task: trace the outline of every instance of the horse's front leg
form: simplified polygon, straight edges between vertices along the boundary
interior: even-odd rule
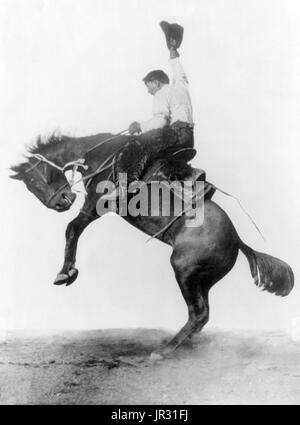
[[[67,286],[73,283],[76,279],[78,275],[78,269],[75,268],[76,256],[78,241],[80,236],[84,230],[88,225],[99,217],[94,211],[91,213],[85,213],[81,212],[77,217],[68,224],[66,231],[66,244],[65,251],[64,264],[61,270],[57,276],[54,282],[55,285],[61,285],[65,284]]]

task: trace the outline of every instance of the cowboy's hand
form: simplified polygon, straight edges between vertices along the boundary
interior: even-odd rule
[[[134,123],[130,124],[129,129],[129,133],[132,135],[136,133],[141,133],[141,127],[139,122],[132,122]]]

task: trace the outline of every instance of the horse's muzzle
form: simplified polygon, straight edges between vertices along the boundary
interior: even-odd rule
[[[64,191],[60,193],[49,203],[49,208],[55,209],[58,212],[63,212],[68,210],[73,204],[76,198],[76,194],[70,191]]]

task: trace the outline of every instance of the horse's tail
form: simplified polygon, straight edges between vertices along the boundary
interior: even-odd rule
[[[239,248],[244,253],[248,260],[252,276],[254,278],[254,282],[258,287],[271,293],[275,293],[275,295],[286,296],[290,293],[294,285],[294,275],[292,269],[288,264],[281,260],[264,253],[257,252],[245,244],[240,240]]]

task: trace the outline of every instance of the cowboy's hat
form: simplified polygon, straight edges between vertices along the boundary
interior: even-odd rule
[[[163,21],[159,23],[166,37],[166,40],[168,48],[174,47],[175,49],[179,48],[182,42],[184,29],[183,27],[175,23],[171,24],[165,21]]]

